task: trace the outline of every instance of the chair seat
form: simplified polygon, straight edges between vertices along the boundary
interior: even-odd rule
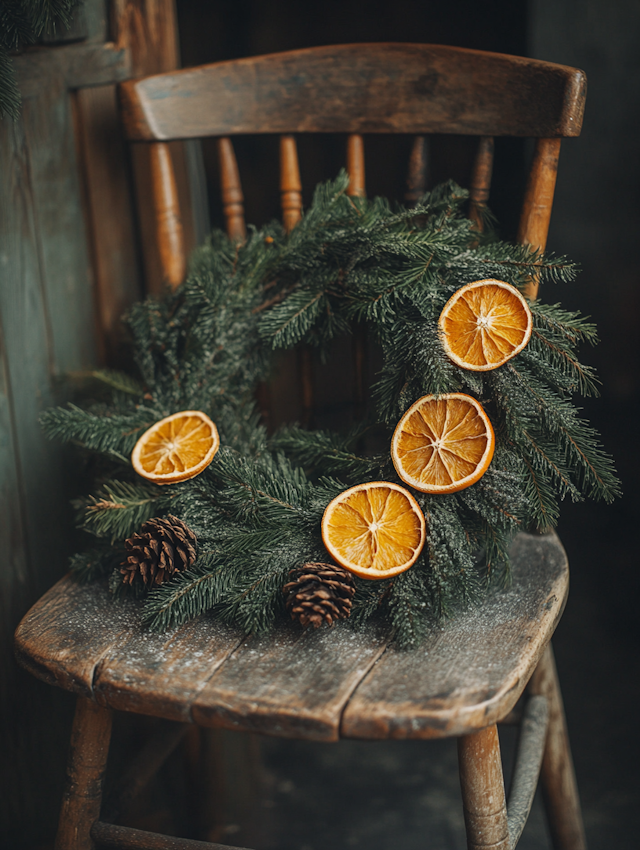
[[[315,740],[410,738],[430,738],[463,735],[499,721],[512,710],[562,614],[568,590],[568,563],[556,534],[540,536],[520,533],[512,544],[513,583],[507,591],[492,592],[482,606],[468,610],[440,627],[434,627],[420,647],[410,651],[396,649],[389,634],[379,625],[354,633],[344,621],[333,628],[307,632],[287,623],[267,637],[248,637],[205,616],[164,634],[149,633],[140,624],[140,602],[128,600],[114,604],[104,584],[80,585],[65,576],[25,616],[16,632],[16,654],[20,663],[39,678],[114,709],[152,715],[178,721]]]

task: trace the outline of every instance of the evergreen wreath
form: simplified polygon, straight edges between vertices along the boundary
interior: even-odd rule
[[[426,519],[426,543],[413,567],[392,578],[373,581],[356,577],[352,603],[342,604],[346,579],[333,581],[341,612],[356,627],[375,616],[387,617],[401,646],[414,646],[433,622],[481,599],[491,582],[509,582],[508,544],[519,529],[544,531],[555,525],[563,497],[613,500],[620,492],[612,461],[570,399],[598,392],[595,373],[576,358],[580,342],[596,343],[595,325],[555,304],[530,303],[534,326],[528,346],[506,364],[487,372],[468,371],[454,364],[445,354],[436,324],[446,302],[462,285],[493,277],[521,289],[534,274],[543,284],[573,280],[577,267],[566,260],[499,240],[490,225],[480,234],[463,214],[468,192],[450,182],[426,194],[414,208],[392,207],[386,200],[348,197],[345,172],[337,180],[317,187],[311,207],[289,235],[276,222],[251,231],[245,244],[235,245],[220,231],[193,254],[187,281],[175,292],[137,304],[126,317],[133,344],[135,376],[106,370],[94,374],[111,392],[108,403],[50,409],[41,418],[48,436],[75,443],[103,458],[96,491],[77,503],[79,526],[93,536],[94,545],[71,559],[72,572],[83,582],[109,575],[112,592],[144,595],[143,620],[154,630],[168,629],[206,612],[249,633],[264,633],[286,614],[287,596],[307,565],[320,568],[307,595],[320,623],[324,615],[317,584],[330,568],[319,528],[327,504],[352,485],[376,481],[400,482],[388,451],[376,455],[361,450],[364,434],[378,430],[388,447],[394,424],[420,396],[462,392],[475,397],[487,411],[495,432],[495,455],[487,471],[473,486],[444,496],[412,491]],[[374,402],[366,420],[347,435],[289,425],[268,436],[253,401],[258,382],[266,377],[272,350],[308,343],[325,351],[335,337],[349,332],[354,321],[365,322],[382,349],[383,368],[372,390]],[[140,436],[158,421],[181,410],[201,411],[216,423],[222,446],[204,472],[181,483],[159,486],[135,474],[129,457]],[[156,586],[126,572],[126,541],[152,519],[165,517],[186,527],[197,537],[196,561]],[[304,603],[305,583],[296,592]]]

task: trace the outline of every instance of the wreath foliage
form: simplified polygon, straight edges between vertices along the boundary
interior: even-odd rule
[[[479,235],[464,214],[467,192],[451,182],[434,189],[412,209],[347,196],[348,177],[343,172],[336,180],[318,187],[309,211],[288,236],[277,222],[251,231],[245,245],[237,246],[218,231],[193,255],[187,280],[176,292],[137,304],[126,317],[133,344],[135,374],[94,372],[110,393],[108,403],[51,409],[41,417],[48,436],[74,442],[104,457],[95,492],[78,503],[79,525],[93,536],[94,546],[72,559],[72,570],[83,581],[110,574],[113,593],[133,592],[145,596],[144,617],[151,629],[164,630],[206,612],[251,632],[266,632],[285,612],[282,590],[292,568],[328,558],[320,537],[320,520],[329,501],[352,484],[377,480],[399,482],[387,448],[376,455],[366,445],[388,446],[392,429],[405,410],[422,395],[463,391],[480,400],[496,433],[496,451],[490,468],[475,485],[448,496],[414,493],[427,520],[427,543],[415,566],[390,580],[357,580],[351,621],[356,627],[376,615],[388,617],[402,646],[414,645],[435,619],[453,614],[458,607],[479,600],[491,582],[509,580],[508,544],[518,530],[544,530],[555,525],[562,498],[613,498],[620,492],[611,460],[601,447],[597,433],[580,417],[571,397],[597,393],[596,374],[576,358],[580,342],[596,343],[595,325],[555,304],[531,303],[533,333],[527,348],[503,366],[487,373],[465,371],[445,357],[436,324],[446,300],[465,283],[494,277],[522,289],[533,274],[548,285],[574,279],[576,266],[564,259],[500,241],[491,229]],[[306,343],[326,352],[336,336],[349,333],[355,322],[364,323],[381,348],[383,365],[372,391],[373,403],[364,420],[346,435],[289,425],[268,436],[253,401],[257,384],[267,376],[272,350]],[[182,483],[159,487],[136,476],[128,458],[139,436],[162,417],[187,409],[200,409],[216,422],[223,447],[201,475]],[[198,535],[198,556],[194,566],[148,592],[140,580],[124,587],[119,568],[124,556],[123,542],[150,517],[176,516]]]

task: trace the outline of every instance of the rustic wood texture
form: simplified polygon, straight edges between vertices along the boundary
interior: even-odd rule
[[[521,723],[516,762],[508,802],[508,824],[511,849],[515,848],[524,828],[532,806],[538,782],[548,724],[549,712],[548,702],[544,696],[539,695],[528,698]]]
[[[580,134],[586,85],[582,71],[535,60],[436,45],[392,44],[360,44],[320,47],[225,62],[124,84],[122,90],[125,124],[129,138],[142,140],[201,137],[245,133],[339,132],[358,133],[384,132],[535,136],[549,137]]]
[[[102,798],[102,789],[111,735],[112,712],[97,705],[90,699],[79,696],[71,735],[70,750],[66,782],[54,850],[93,850],[93,842],[90,835],[91,827],[99,816]]]
[[[477,732],[458,738],[458,750],[461,786],[468,850],[511,850],[510,846],[506,803],[499,741],[497,728],[495,724]]]
[[[568,579],[566,557],[556,536],[519,535],[513,546],[514,580],[510,591],[497,593],[480,608],[467,611],[441,629],[434,629],[423,646],[410,652],[394,649],[385,633],[373,628],[354,634],[345,623],[329,629],[302,632],[293,626],[283,626],[270,638],[247,638],[205,617],[160,636],[140,629],[139,602],[113,606],[102,585],[81,586],[66,577],[47,593],[24,619],[16,634],[16,656],[35,676],[80,694],[93,697],[103,706],[211,726],[317,740],[335,740],[339,737],[370,738],[428,738],[463,734],[501,719],[514,706],[558,620],[566,597]]]
[[[193,719],[197,724],[220,726],[232,729],[260,732],[285,737],[295,737],[313,740],[337,740],[339,736],[340,718],[345,705],[357,684],[383,653],[388,641],[387,635],[381,630],[369,628],[355,634],[343,623],[331,629],[308,630],[303,632],[292,626],[284,627],[268,638],[248,638],[209,681],[192,706]]]
[[[124,331],[121,318],[126,309],[141,297],[140,264],[136,242],[136,226],[133,214],[133,193],[128,181],[127,166],[128,156],[120,129],[115,86],[110,85],[76,90],[73,95],[77,144],[80,161],[85,201],[85,217],[92,254],[91,258],[94,277],[97,331],[96,340],[101,361],[114,365],[122,362]]]
[[[167,836],[127,827],[97,821],[91,830],[91,835],[96,848],[104,850],[243,850],[243,848],[215,843],[189,839],[183,839],[171,836]]]
[[[365,182],[365,171],[364,142],[361,134],[350,134],[347,140],[347,162],[346,169],[350,178],[347,194],[356,197],[365,197],[366,193]]]
[[[231,140],[227,136],[217,140],[223,210],[226,226],[227,234],[232,241],[242,243],[246,238],[246,228],[244,212],[244,199],[237,162]]]
[[[554,850],[586,850],[586,841],[578,791],[570,748],[563,705],[552,648],[549,644],[531,679],[528,690],[533,695],[545,695],[549,705],[549,721],[547,737],[540,776],[550,832]]]
[[[566,556],[557,537],[519,534],[512,546],[514,573],[512,586],[508,590],[495,593],[479,608],[462,613],[439,629],[434,629],[419,648],[409,653],[390,648],[376,666],[374,673],[365,679],[353,695],[343,715],[342,736],[353,738],[427,738],[457,735],[497,722],[512,709],[523,690],[562,613],[568,590],[568,572]]]
[[[480,137],[478,148],[474,163],[469,194],[469,217],[474,223],[478,230],[483,230],[483,209],[486,208],[489,197],[493,167],[494,141],[492,137]]]
[[[556,182],[561,139],[555,138],[541,138],[536,141],[533,160],[529,174],[518,230],[518,241],[535,249],[544,250],[546,246]],[[524,293],[528,299],[536,299],[538,292],[538,279],[533,277]]]

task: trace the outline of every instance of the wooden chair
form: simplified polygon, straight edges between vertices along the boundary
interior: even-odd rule
[[[30,610],[16,632],[16,657],[32,674],[78,695],[68,772],[56,846],[57,850],[99,847],[171,848],[222,847],[216,844],[166,838],[100,821],[102,785],[114,708],[194,724],[316,740],[457,737],[468,848],[515,848],[528,814],[540,771],[555,850],[585,850],[585,840],[559,688],[549,641],[563,609],[568,591],[568,562],[557,536],[521,534],[512,546],[514,585],[431,633],[423,647],[409,652],[397,650],[385,632],[373,627],[354,636],[343,624],[310,633],[285,625],[269,638],[248,637],[205,617],[164,635],[142,634],[136,601],[113,606],[103,585],[82,586],[65,577]],[[121,86],[125,131],[129,140],[150,142],[158,244],[167,283],[176,287],[185,275],[185,259],[175,183],[167,141],[208,136],[218,137],[223,203],[229,236],[240,241],[244,236],[243,196],[230,136],[251,133],[280,134],[281,195],[285,227],[292,228],[301,215],[301,188],[294,133],[348,133],[347,160],[352,195],[364,194],[363,133],[411,133],[417,136],[411,155],[409,181],[415,195],[424,189],[425,134],[469,134],[480,138],[471,185],[470,215],[479,223],[489,193],[494,136],[530,136],[536,141],[520,222],[519,241],[544,248],[550,217],[561,137],[580,134],[586,81],[582,71],[533,60],[441,46],[405,44],[363,44],[310,49],[221,63],[131,81]],[[496,723],[521,723],[519,751],[507,807]],[[176,735],[140,767],[129,786],[135,786],[177,741]],[[308,368],[304,387],[306,411],[313,406],[313,389]]]

